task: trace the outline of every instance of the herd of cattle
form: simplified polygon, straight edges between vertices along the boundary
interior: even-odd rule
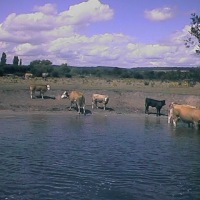
[[[77,108],[79,114],[81,113],[81,109],[83,110],[83,114],[85,114],[85,99],[84,94],[78,91],[71,91],[70,93],[66,91],[63,91],[65,92],[61,95],[61,99],[68,98],[70,101],[71,102],[70,109],[70,111],[72,107],[74,103],[75,104]],[[46,84],[47,85],[40,85],[42,84],[36,85],[38,84],[32,84],[34,85],[30,85],[30,96],[32,100],[34,95],[35,97],[35,91],[40,92],[40,95],[43,100],[44,98],[44,93],[49,90],[50,90],[50,85]],[[95,105],[97,109],[98,107],[97,103],[102,103],[103,105],[104,110],[106,110],[106,105],[108,104],[109,100],[109,96],[107,95],[97,94],[93,94],[92,97],[92,109],[94,108],[94,104]]]
[[[195,107],[195,106],[184,104],[180,104],[173,102],[169,105],[168,118],[168,123],[173,124],[176,128],[178,120],[188,124],[189,128],[191,126],[190,125],[195,127],[196,128],[200,128],[200,108]],[[65,92],[61,95],[61,99],[66,98],[70,99],[70,111],[74,103],[76,107],[79,114],[81,113],[81,109],[83,110],[83,114],[85,114],[85,99],[84,94],[78,91],[70,91],[72,92],[63,91]],[[157,108],[156,109],[156,115],[159,116],[161,115],[160,110],[161,112],[162,107],[166,105],[165,100],[157,100],[149,98],[145,98],[145,113],[149,114],[149,106]],[[92,109],[94,109],[94,105],[95,105],[97,109],[98,107],[97,103],[102,103],[103,105],[104,110],[106,110],[106,105],[108,104],[109,100],[109,96],[107,95],[97,94],[93,94],[92,97]],[[40,95],[43,100],[44,97],[44,93],[49,90],[50,90],[50,85],[46,84],[47,85],[40,85],[32,84],[34,85],[30,85],[30,92],[31,100],[35,94],[36,91],[40,92]]]

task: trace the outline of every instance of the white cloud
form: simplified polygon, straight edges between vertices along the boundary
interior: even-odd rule
[[[49,4],[45,4],[44,6],[35,6],[33,10],[39,12],[41,12],[48,15],[53,15],[57,14],[57,8],[55,4],[53,4],[47,3]]]
[[[51,30],[56,25],[55,23],[55,19],[53,16],[45,15],[44,13],[38,12],[37,13],[23,14],[17,15],[14,13],[10,14],[6,19],[2,26],[3,26],[4,29],[8,31],[36,31],[34,32],[45,30]]]
[[[32,55],[38,55],[38,49],[41,53],[41,48],[40,48],[37,46],[32,45],[29,43],[23,43],[25,44],[21,44],[13,48],[14,52],[16,52],[18,56],[25,55],[29,56]]]
[[[22,58],[23,64],[29,64],[31,61],[39,59],[49,59],[55,64],[67,63],[71,65],[86,66],[97,66],[102,65],[124,67],[153,66],[162,66],[191,65],[189,64],[197,65],[199,60],[194,54],[194,48],[187,49],[184,45],[184,39],[188,34],[189,26],[185,27],[181,30],[174,33],[161,44],[150,44],[138,43],[134,38],[121,33],[111,33],[97,34],[92,36],[82,35],[80,29],[98,21],[103,21],[112,19],[114,12],[108,5],[103,4],[98,0],[90,0],[70,7],[69,9],[59,13],[55,5],[49,4],[34,8],[35,12],[27,14],[22,14],[18,15],[14,13],[10,14],[0,26],[0,46],[2,51],[7,53],[8,62],[12,63],[13,56],[17,55]],[[163,20],[172,15],[172,10],[168,9],[156,10],[149,11],[154,20],[163,19]]]
[[[145,10],[145,17],[150,20],[155,21],[162,21],[167,20],[173,17],[174,15],[175,14],[173,9],[169,7],[165,7],[163,8],[159,8],[151,10]]]
[[[88,0],[87,2],[83,2],[77,5],[71,6],[70,7],[68,11],[66,13],[71,19],[73,23],[86,23],[99,21],[106,20],[110,20],[113,16],[114,13],[112,9],[107,5],[100,3],[100,1],[98,0]]]

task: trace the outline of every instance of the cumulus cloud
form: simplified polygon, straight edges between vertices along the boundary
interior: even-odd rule
[[[57,14],[57,9],[56,4],[46,4],[43,6],[35,6],[33,10],[39,12],[41,12],[48,15],[53,15]]]
[[[34,12],[26,14],[18,14],[14,13],[10,14],[0,26],[0,41],[1,50],[7,53],[8,62],[12,63],[13,56],[17,55],[22,58],[23,64],[29,64],[31,61],[39,59],[48,59],[55,64],[67,63],[71,65],[84,66],[113,66],[124,67],[153,66],[171,66],[189,64],[197,64],[199,59],[194,56],[194,49],[188,49],[184,47],[184,39],[188,33],[188,27],[184,27],[184,29],[176,32],[160,44],[148,44],[138,43],[134,38],[121,33],[106,33],[89,36],[81,34],[81,28],[86,27],[93,23],[110,20],[114,17],[114,13],[113,9],[97,0],[89,0],[73,6],[59,13],[55,5],[51,4],[46,4],[43,6],[38,6],[34,7]],[[172,17],[172,10],[168,9],[156,10],[149,11],[155,19],[166,19],[167,13]]]
[[[83,23],[94,22],[104,20],[108,20],[112,18],[114,13],[112,9],[107,5],[100,3],[100,1],[98,0],[90,0],[86,2],[83,2],[77,5],[71,6],[70,7],[68,11],[66,11],[66,14],[70,17],[72,22],[75,23]]]
[[[175,14],[173,9],[169,7],[165,7],[163,8],[159,8],[151,10],[145,10],[145,12],[144,13],[146,18],[153,21],[162,21],[166,20],[171,19],[174,15]]]

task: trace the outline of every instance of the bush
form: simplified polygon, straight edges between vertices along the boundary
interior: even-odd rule
[[[72,75],[67,73],[66,75],[65,73],[65,77],[68,78],[72,78]]]
[[[54,77],[58,78],[59,76],[59,75],[58,71],[56,71],[54,70],[51,74],[52,77]]]

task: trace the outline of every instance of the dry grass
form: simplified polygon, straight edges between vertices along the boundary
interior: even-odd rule
[[[166,82],[130,79],[114,79],[94,78],[90,77],[84,78],[48,78],[46,81],[41,78],[35,78],[27,80],[17,77],[14,78],[10,77],[0,77],[0,90],[1,94],[0,105],[0,110],[6,109],[15,110],[48,110],[52,111],[59,110],[66,110],[66,105],[70,105],[68,101],[64,101],[60,99],[61,93],[65,90],[78,90],[84,92],[86,97],[86,102],[88,109],[91,109],[91,96],[93,92],[98,93],[107,94],[111,97],[108,106],[117,112],[123,113],[130,112],[144,112],[144,99],[147,97],[158,99],[165,99],[168,104],[173,101],[181,103],[188,103],[200,107],[200,85],[199,83],[192,87],[182,84],[178,84],[175,82]],[[49,98],[43,101],[39,98],[31,100],[29,93],[29,85],[33,83],[50,84],[51,90],[46,93]],[[168,106],[165,106],[164,112],[167,113]],[[149,82],[145,85],[145,81]]]
[[[145,80],[127,79],[112,79],[94,78],[90,77],[86,78],[48,78],[46,81],[41,78],[35,78],[27,80],[21,78],[15,77],[17,78],[7,77],[0,77],[0,89],[11,88],[16,88],[27,89],[30,84],[34,83],[45,84],[50,83],[51,87],[57,90],[72,90],[70,89],[85,90],[91,89],[94,90],[107,90],[130,91],[153,92],[159,92],[173,94],[182,94],[195,95],[199,95],[200,87],[199,83],[193,87],[189,87],[186,85],[180,85],[176,82],[149,81],[149,85],[145,85]]]

